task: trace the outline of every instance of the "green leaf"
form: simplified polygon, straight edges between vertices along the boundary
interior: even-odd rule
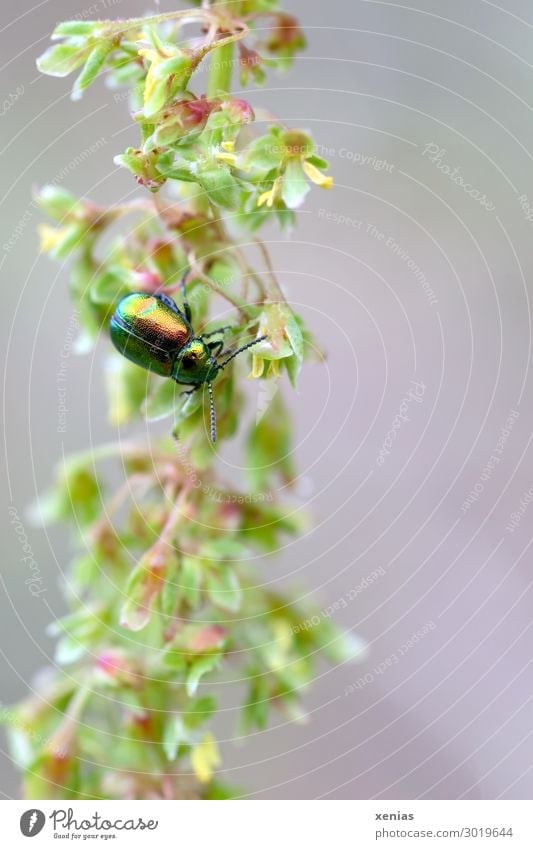
[[[173,429],[173,435],[175,439],[181,438],[182,432],[187,431],[186,436],[190,435],[197,432],[198,424],[202,421],[201,417],[204,404],[201,390],[185,398],[182,405],[177,407],[175,420],[175,426]]]
[[[295,355],[283,359],[282,362],[285,367],[290,381],[293,388],[297,389],[297,382],[299,374],[300,373],[302,364],[300,360]]]
[[[12,760],[19,770],[28,768],[34,759],[35,754],[31,744],[29,735],[20,730],[16,727],[7,727],[6,734],[9,752]]]
[[[61,223],[65,218],[79,214],[83,211],[83,204],[70,192],[65,189],[55,185],[44,185],[36,195],[35,199],[39,207],[48,215]]]
[[[82,527],[86,526],[92,523],[100,513],[102,506],[102,487],[97,477],[89,470],[90,462],[80,462],[75,458],[67,460],[58,475],[58,481],[52,489],[40,496],[31,511],[32,520],[38,524],[46,524],[61,520],[72,519]]]
[[[57,663],[64,666],[74,662],[78,660],[86,654],[86,647],[80,640],[76,640],[66,636],[57,642],[54,654],[54,658]]]
[[[38,70],[43,73],[53,76],[62,77],[66,77],[74,70],[83,64],[90,50],[85,44],[81,45],[77,44],[60,44],[48,48],[37,61]]]
[[[73,99],[79,99],[83,91],[90,86],[105,64],[107,57],[114,47],[113,41],[106,41],[100,43],[95,46],[88,57],[83,70],[75,82],[72,95]]]
[[[173,648],[166,650],[163,656],[163,663],[174,671],[178,671],[182,672],[187,666],[184,652]]]
[[[168,151],[159,155],[156,165],[157,171],[163,176],[169,179],[173,179],[188,182],[194,182],[196,179],[191,170],[191,166],[187,160],[182,157],[176,157],[173,151]]]
[[[83,244],[84,238],[89,233],[86,223],[75,221],[62,227],[55,228],[51,228],[46,224],[40,225],[39,230],[41,237],[43,251],[48,252],[51,257],[56,260],[61,260],[65,258],[74,251],[80,250]]]
[[[234,788],[216,781],[212,780],[204,792],[203,799],[210,800],[224,801],[237,799],[245,795],[245,790]]]
[[[186,691],[189,696],[194,696],[197,691],[201,679],[208,673],[219,667],[221,659],[220,655],[214,654],[201,658],[194,662],[190,668],[187,678],[186,685]]]
[[[46,630],[49,635],[56,636],[61,634],[74,635],[81,639],[85,639],[93,632],[99,629],[100,625],[100,621],[93,611],[84,607],[75,612],[66,615],[61,618],[56,620],[48,625]]]
[[[329,168],[329,162],[316,154],[313,154],[307,157],[307,161],[316,167],[322,170],[325,170]]]
[[[202,556],[207,560],[238,560],[250,554],[249,548],[238,538],[227,536],[221,536],[211,542],[203,544],[201,550]]]
[[[181,117],[179,115],[175,115],[157,126],[152,136],[145,142],[144,149],[154,148],[160,146],[165,147],[171,145],[189,135],[189,131],[184,127]]]
[[[300,207],[310,189],[309,183],[306,179],[299,159],[291,158],[286,165],[282,182],[282,190],[281,195],[284,202],[289,209]]]
[[[319,622],[308,632],[310,639],[315,647],[322,651],[329,661],[336,664],[363,660],[367,653],[367,645],[358,635],[349,631],[344,632],[336,627],[332,622],[321,617]]]
[[[293,351],[300,363],[303,361],[304,353],[304,341],[302,332],[299,324],[294,314],[290,313],[287,317],[285,327],[286,332]]]
[[[97,304],[110,305],[114,304],[122,297],[132,291],[133,283],[131,272],[129,270],[118,265],[111,265],[98,275],[91,285],[90,293],[91,301]]]
[[[131,420],[140,416],[141,408],[153,379],[153,374],[140,368],[136,364],[131,362],[117,352],[112,351],[108,354],[105,364],[105,382],[108,401],[108,416],[110,424],[115,426],[122,425]]]
[[[194,609],[199,605],[201,597],[201,588],[203,581],[203,570],[202,561],[196,557],[185,555],[182,558],[180,574],[179,580],[181,587],[184,599],[189,606]]]
[[[294,227],[296,219],[295,214],[292,210],[284,207],[280,207],[275,210],[275,214],[279,222],[282,229],[286,231],[290,231]]]
[[[213,714],[217,707],[216,699],[210,695],[206,695],[194,701],[183,714],[183,719],[188,728],[194,729],[200,726],[208,720]]]
[[[243,153],[243,159],[246,167],[250,168],[255,172],[262,172],[266,175],[272,168],[277,172],[284,155],[284,151],[280,136],[280,132],[279,128],[271,128],[266,134],[250,143]]]
[[[247,442],[247,473],[253,487],[256,491],[267,492],[273,475],[279,474],[284,483],[290,483],[294,476],[294,467],[291,452],[291,446],[292,436],[289,415],[279,392],[272,400],[268,408],[256,426],[251,429]]]
[[[231,567],[225,566],[217,566],[216,572],[212,572],[208,575],[206,583],[209,598],[214,605],[222,609],[233,613],[238,611],[240,607],[242,599],[242,592],[237,575]]]
[[[98,21],[81,21],[73,20],[59,23],[56,27],[51,38],[55,39],[63,37],[78,36],[87,36],[93,34],[100,24]]]
[[[209,278],[217,285],[223,288],[240,282],[241,276],[241,269],[236,259],[228,253],[219,259],[216,259],[209,268],[208,273]]]
[[[151,618],[154,602],[162,587],[163,577],[161,567],[157,567],[153,561],[152,552],[148,552],[134,569],[128,581],[125,592],[126,600],[122,607],[120,621],[121,626],[134,631],[139,631],[147,625]]]
[[[94,556],[90,554],[82,554],[73,560],[70,567],[72,576],[71,583],[74,590],[77,596],[91,586],[98,577],[100,569],[100,567]],[[69,590],[72,588],[69,585]]]
[[[161,593],[161,609],[164,614],[169,617],[175,615],[182,597],[182,593],[179,576],[179,564],[175,561],[168,570],[165,579]]]
[[[205,191],[210,201],[217,206],[227,209],[236,209],[239,205],[241,193],[241,189],[237,181],[232,175],[228,168],[220,166],[216,166],[209,169],[204,169],[197,174],[196,179],[199,184]]]
[[[166,720],[163,735],[163,749],[168,761],[175,761],[179,746],[184,743],[188,742],[188,736],[181,717],[176,714],[171,714],[170,718]]]
[[[144,104],[144,113],[145,117],[150,118],[156,115],[164,106],[169,96],[169,86],[167,78],[155,80],[150,93]]]
[[[242,722],[243,732],[246,733],[255,728],[259,730],[265,730],[268,719],[268,713],[270,705],[269,690],[266,677],[258,675],[251,682],[247,700],[243,707]]]
[[[114,163],[127,169],[136,176],[143,176],[145,169],[145,164],[144,157],[140,156],[140,152],[129,146],[123,154],[117,154],[114,158]]]
[[[152,394],[148,397],[143,405],[143,414],[147,421],[159,421],[172,415],[183,401],[180,397],[181,390],[173,380],[167,379],[160,383]]]
[[[179,81],[184,84],[190,75],[190,59],[184,54],[180,55],[176,55],[168,59],[158,63],[154,71],[154,76],[158,79],[165,80],[172,76],[180,78]]]

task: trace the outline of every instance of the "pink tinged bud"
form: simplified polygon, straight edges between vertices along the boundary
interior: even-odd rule
[[[219,106],[218,101],[214,100],[210,101],[203,97],[196,100],[184,101],[182,104],[184,126],[191,127],[196,127],[205,123],[210,113]]]
[[[220,102],[216,100],[208,100],[203,96],[199,98],[183,99],[173,103],[165,110],[160,128],[155,136],[156,142],[163,145],[187,135],[191,130],[201,130],[205,124],[211,112],[220,108]]]
[[[116,671],[120,668],[117,657],[110,652],[105,652],[97,658],[97,667],[110,676],[114,678]]]
[[[255,121],[255,114],[250,104],[245,99],[233,99],[222,104],[223,108],[228,110],[232,118],[240,123],[249,123]]]
[[[135,672],[130,662],[126,659],[122,653],[110,650],[99,655],[96,662],[96,667],[105,677],[114,681],[136,685],[139,683],[139,676]]]
[[[115,652],[109,651],[101,654],[97,659],[97,666],[100,670],[111,678],[115,679],[119,677],[123,672],[127,671],[127,664],[123,656]]]
[[[188,640],[187,647],[188,650],[195,653],[203,653],[214,650],[220,647],[225,640],[227,632],[223,627],[215,625],[205,627],[198,631]]]
[[[277,25],[272,35],[267,43],[270,50],[274,52],[284,47],[298,47],[303,46],[304,40],[303,34],[296,18],[291,15],[282,13],[278,15]]]
[[[150,737],[153,731],[152,715],[147,711],[140,713],[133,713],[131,716],[131,721],[135,728],[145,737]]]
[[[240,58],[240,63],[243,68],[253,69],[261,65],[262,61],[261,57],[257,51],[248,48],[241,42],[238,43]]]
[[[236,529],[241,526],[242,518],[241,511],[237,504],[229,502],[227,503],[222,503],[218,511],[219,522],[219,526],[228,529]]]
[[[67,779],[68,773],[73,762],[72,756],[65,754],[54,753],[49,755],[46,759],[43,765],[43,770],[46,780],[55,785],[62,785]]]
[[[151,189],[158,189],[162,185],[163,179],[157,179],[140,176],[137,176],[135,179],[138,184],[146,188]]]
[[[122,610],[121,625],[134,631],[141,630],[150,620],[152,605],[162,587],[168,563],[168,549],[164,546],[156,546],[147,553],[130,578],[130,583],[127,589],[127,598]]]
[[[147,292],[151,294],[157,292],[161,287],[163,281],[159,275],[146,269],[140,269],[135,272],[136,285],[140,291]]]

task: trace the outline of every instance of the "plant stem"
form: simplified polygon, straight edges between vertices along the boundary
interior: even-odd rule
[[[207,90],[207,94],[208,100],[222,94],[228,94],[231,89],[232,68],[233,62],[234,46],[233,41],[225,44],[213,50],[210,66]]]
[[[279,300],[286,303],[286,299],[281,288],[274,271],[269,253],[264,243],[261,239],[257,238],[253,240],[259,249],[268,272],[270,284],[270,295],[273,300]]]
[[[222,93],[226,94],[230,93],[231,88],[232,70],[234,49],[233,42],[239,39],[225,40],[225,43],[222,44],[213,51],[210,64],[209,74],[207,88],[207,98],[213,98]],[[229,14],[236,12],[235,3],[231,9],[231,5],[225,0],[216,0],[213,4],[221,11]],[[225,6],[230,6],[227,10]],[[215,13],[217,9],[212,9]]]

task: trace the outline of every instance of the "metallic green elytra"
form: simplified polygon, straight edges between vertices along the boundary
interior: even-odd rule
[[[206,384],[209,392],[211,416],[211,439],[216,442],[216,419],[213,397],[212,382],[220,371],[237,355],[266,338],[262,336],[234,351],[223,352],[221,361],[217,359],[221,354],[224,343],[223,334],[227,327],[202,335],[195,335],[191,322],[191,312],[186,299],[184,278],[182,282],[183,300],[183,312],[171,298],[163,294],[131,293],[121,299],[110,321],[110,334],[112,342],[119,352],[134,363],[157,374],[171,378],[178,383],[193,386],[186,394],[190,394]]]

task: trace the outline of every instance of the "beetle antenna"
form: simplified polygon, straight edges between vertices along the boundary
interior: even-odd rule
[[[216,412],[215,408],[213,390],[212,383],[208,382],[207,384],[209,396],[210,412],[210,429],[211,441],[216,444],[217,437],[217,433]]]
[[[265,340],[268,336],[264,335],[257,338],[238,349],[231,354],[226,360],[221,363],[217,365],[217,371],[221,370],[232,360],[238,355],[246,350],[259,343]]]

